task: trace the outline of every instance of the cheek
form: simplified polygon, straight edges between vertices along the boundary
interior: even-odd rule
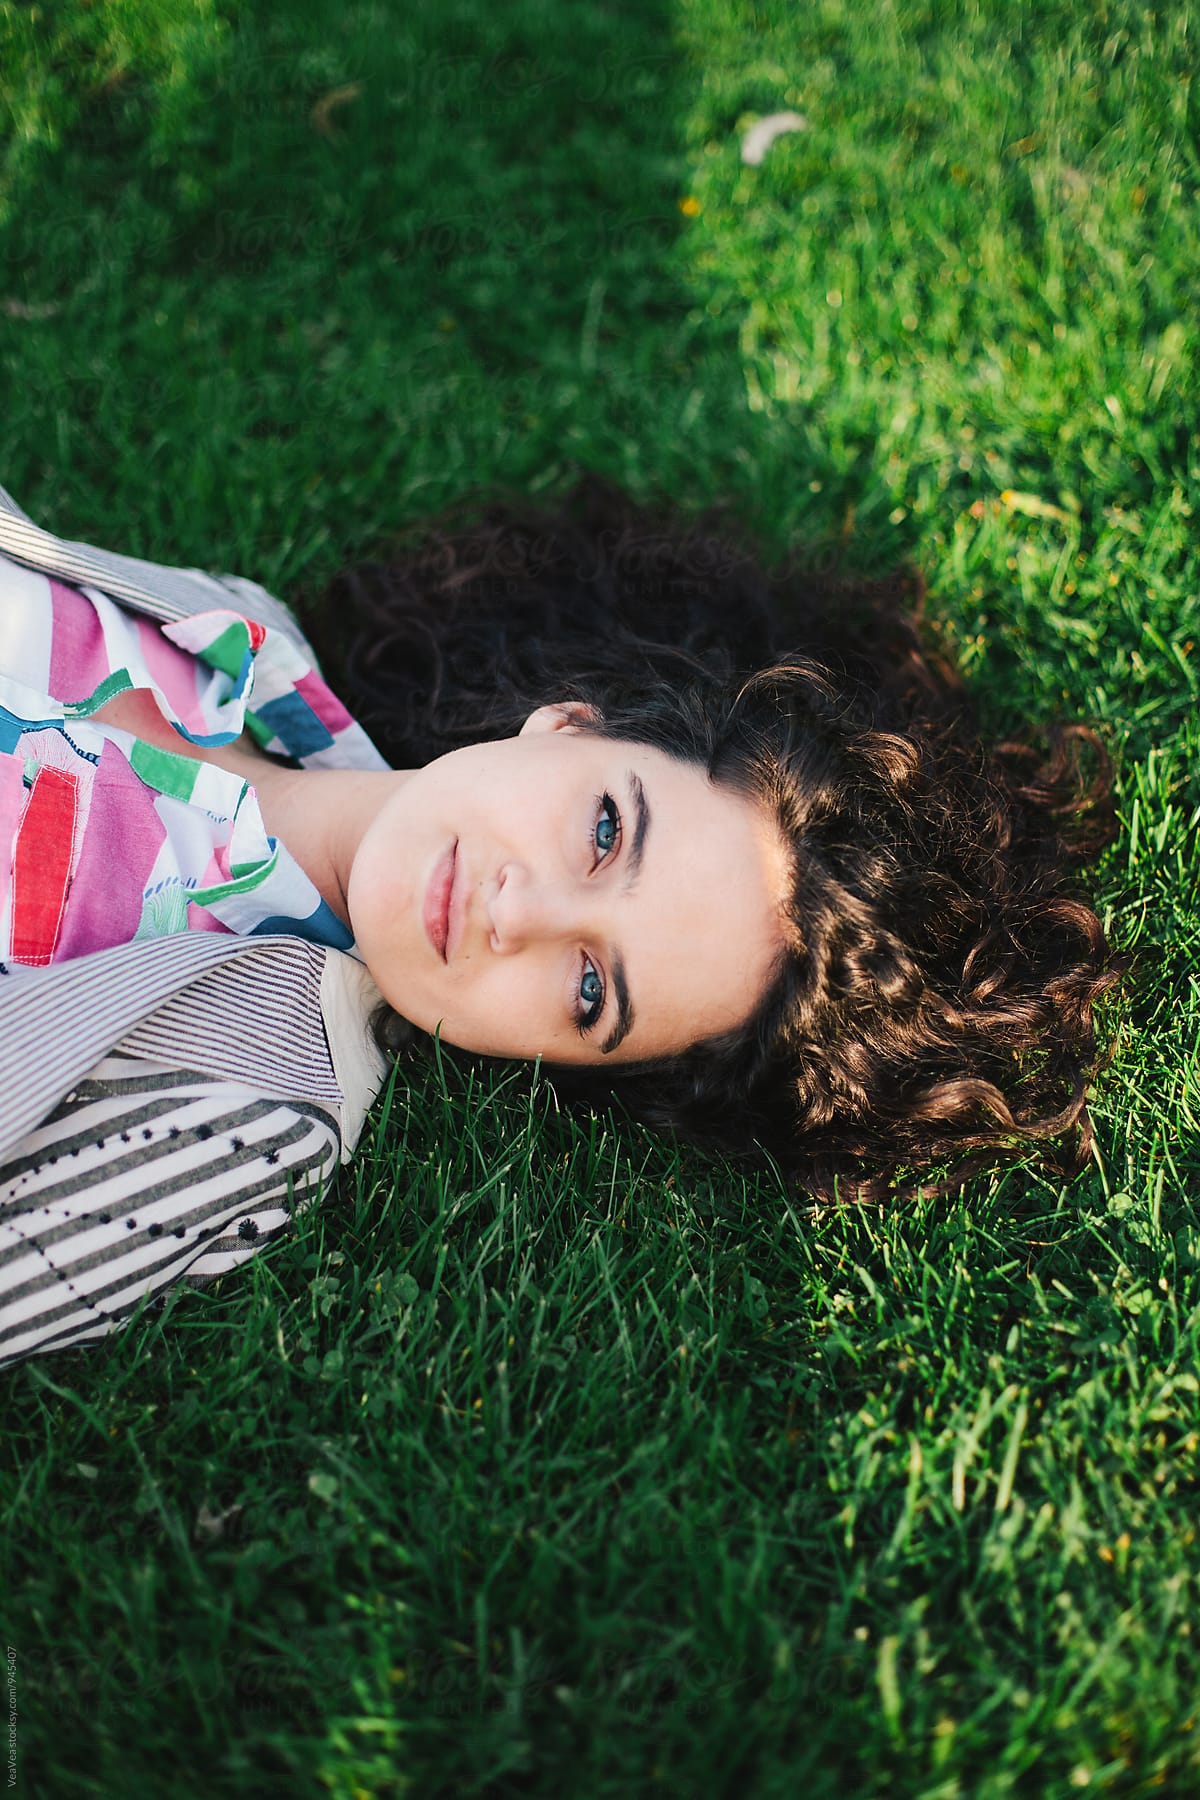
[[[397,1005],[393,990],[404,987],[406,974],[410,981],[419,976],[424,950],[432,950],[425,940],[417,908],[405,882],[390,880],[381,868],[355,865],[348,888],[348,909],[356,946],[381,990],[393,1005]]]
[[[555,1006],[562,987],[549,972],[517,958],[502,958],[476,965],[466,964],[456,980],[439,984],[439,992],[427,995],[434,1023],[441,1019],[444,1039],[464,1049],[502,1057],[527,1058],[548,1052],[559,1021]],[[562,990],[562,1019],[566,1021],[567,994]]]

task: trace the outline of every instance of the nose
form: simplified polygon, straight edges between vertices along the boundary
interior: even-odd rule
[[[505,955],[517,953],[533,944],[586,935],[589,928],[578,888],[565,879],[539,875],[522,864],[508,862],[499,872],[497,889],[487,905],[491,946],[495,953]]]

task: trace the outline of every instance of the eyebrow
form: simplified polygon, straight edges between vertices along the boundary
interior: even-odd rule
[[[629,853],[623,891],[629,892],[636,883],[641,869],[645,843],[650,823],[650,813],[643,785],[634,771],[629,770],[627,777],[633,801],[636,818],[633,840]]]
[[[617,1000],[617,1019],[613,1029],[600,1047],[602,1056],[610,1054],[623,1042],[634,1022],[635,1014],[630,998],[623,962],[618,953],[613,955],[612,980]]]
[[[627,862],[627,872],[622,891],[632,891],[640,873],[650,821],[650,812],[643,785],[633,770],[626,772],[635,813],[635,828]],[[617,1049],[627,1036],[635,1020],[622,958],[614,952],[612,967],[612,980],[617,1002],[617,1018],[612,1030],[600,1046],[602,1055],[608,1055]]]

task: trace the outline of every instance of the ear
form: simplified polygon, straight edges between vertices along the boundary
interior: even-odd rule
[[[585,702],[567,701],[543,705],[529,715],[522,726],[519,735],[523,736],[577,727],[581,721],[598,722],[601,717],[599,709]]]

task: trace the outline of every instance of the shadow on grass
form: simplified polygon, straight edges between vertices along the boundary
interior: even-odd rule
[[[678,136],[695,76],[673,44],[667,4],[562,10],[538,1],[405,12],[306,0],[284,11],[253,4],[195,50],[190,84],[134,74],[87,97],[60,150],[32,163],[3,238],[9,297],[0,337],[12,387],[5,481],[36,518],[69,534],[167,561],[236,568],[286,590],[311,572],[317,581],[385,533],[481,485],[544,489],[581,464],[691,502],[734,488],[775,496],[830,471],[798,464],[795,431],[749,415],[735,329],[698,310],[675,249],[688,173]]]

